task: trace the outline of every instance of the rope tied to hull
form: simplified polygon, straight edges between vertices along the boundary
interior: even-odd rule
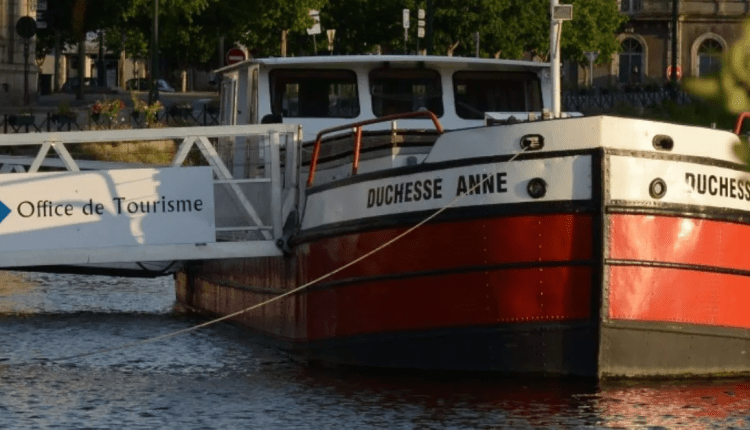
[[[388,247],[434,219],[441,214],[458,203],[465,196],[473,193],[486,182],[493,179],[494,175],[487,175],[487,177],[481,180],[464,192],[459,194],[444,206],[434,212],[418,223],[372,250],[344,265],[300,286],[265,301],[226,315],[180,330],[108,348],[104,348],[43,361],[54,362],[65,361],[127,349],[164,340],[204,328],[236,317],[298,293],[366,259]],[[510,163],[528,149],[524,147],[521,152],[515,154],[505,163]],[[497,173],[497,167],[494,172]]]

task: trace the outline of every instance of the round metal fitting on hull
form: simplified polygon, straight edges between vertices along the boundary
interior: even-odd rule
[[[534,178],[529,181],[527,188],[527,192],[532,198],[537,199],[544,197],[546,195],[547,185],[545,181],[541,178]]]
[[[664,180],[660,178],[656,178],[650,183],[649,188],[649,193],[652,198],[656,199],[660,199],[666,194],[667,190],[667,186]]]

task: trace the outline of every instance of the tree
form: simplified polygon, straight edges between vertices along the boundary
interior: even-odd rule
[[[628,21],[628,17],[620,13],[615,2],[610,0],[573,0],[573,19],[570,25],[563,25],[562,50],[563,58],[575,61],[582,66],[588,66],[588,60],[584,52],[598,52],[596,64],[605,64],[610,62],[613,54],[619,51],[620,45],[614,34]]]
[[[436,55],[475,55],[475,34],[480,33],[480,56],[519,59],[525,56],[548,58],[550,21],[548,0],[441,0],[434,2],[433,21],[434,34],[433,43]],[[381,45],[385,52],[397,53],[403,51],[402,8],[409,8],[413,13],[419,8],[426,8],[426,0],[397,1],[393,0],[351,0],[347,2],[333,2],[321,12],[321,20],[326,28],[336,28],[338,50],[343,53],[363,53],[371,51],[374,45]],[[574,21],[564,25],[562,44],[563,56],[584,64],[586,51],[599,51],[599,62],[606,62],[619,47],[615,33],[628,18],[618,12],[616,3],[611,0],[574,0]],[[409,32],[409,51],[415,48],[416,19],[412,19],[412,25]]]
[[[287,52],[288,37],[290,33],[306,37],[306,29],[313,25],[313,21],[308,12],[313,9],[320,10],[326,6],[328,0],[265,0],[251,1],[245,0],[239,8],[244,9],[247,19],[241,29],[241,35],[238,41],[261,55],[278,55],[285,56]]]
[[[402,9],[406,7],[414,9],[412,1],[405,3],[399,0],[351,0],[347,2],[331,2],[326,8],[321,10],[321,24],[325,29],[336,29],[336,37],[335,46],[336,52],[343,54],[359,54],[373,52],[379,47],[383,52],[390,52],[403,51]]]
[[[744,23],[743,36],[729,48],[728,52],[723,56],[721,72],[716,76],[712,76],[696,78],[686,78],[684,84],[688,91],[695,95],[720,105],[729,112],[735,114],[750,111],[750,70],[748,66],[750,62],[750,19]]]
[[[690,77],[685,79],[684,85],[687,91],[733,114],[739,114],[750,111],[750,59],[750,19],[744,23],[743,34],[729,49],[723,57],[721,71],[716,75],[705,77]],[[734,150],[738,157],[746,164],[746,168],[750,169],[750,147],[747,137],[743,137],[735,146]]]
[[[530,25],[529,18],[534,18],[533,14],[527,16],[527,11],[536,9],[532,6],[542,0],[530,0],[513,2],[512,0],[449,0],[440,3],[434,12],[434,25],[436,29],[434,39],[435,53],[439,55],[452,55],[456,54],[473,56],[475,52],[475,34],[479,32],[480,42],[480,55],[487,56],[491,53],[500,52],[507,58],[519,58],[534,39],[534,32],[527,31]],[[514,13],[518,14],[511,20],[505,18]]]
[[[67,44],[73,45],[77,41],[74,36],[73,31],[73,18],[74,0],[56,0],[53,2],[49,2],[48,10],[44,13],[47,27],[38,29],[36,37],[36,55],[38,63],[41,64],[41,60],[47,56],[54,49],[57,56],[61,55],[62,47]],[[58,89],[58,82],[55,80],[55,88]]]
[[[525,56],[549,58],[549,33],[550,29],[549,0],[450,0],[441,2],[435,13],[435,26],[438,30],[435,36],[436,53],[452,54],[453,50],[464,55],[472,55],[474,51],[474,34],[478,31],[480,38],[480,55],[514,59],[519,59]],[[609,0],[573,0],[573,21],[563,25],[561,48],[563,57],[586,65],[585,51],[599,51],[599,63],[605,63],[619,47],[615,34],[628,18],[618,12],[616,2]]]

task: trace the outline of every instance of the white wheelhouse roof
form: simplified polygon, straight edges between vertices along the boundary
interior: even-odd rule
[[[517,71],[524,68],[528,71],[537,72],[541,70],[550,68],[551,63],[501,59],[492,59],[468,57],[389,55],[345,55],[342,56],[277,57],[250,59],[215,70],[218,74],[253,65],[269,67],[303,67],[309,65],[314,65],[318,67],[351,67],[354,63],[365,66],[369,64],[377,67],[387,63],[392,67],[413,67],[421,63],[427,66],[433,64],[452,65],[471,70],[503,70],[507,67],[507,71]]]

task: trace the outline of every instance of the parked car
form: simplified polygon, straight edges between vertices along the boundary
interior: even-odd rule
[[[175,89],[171,86],[164,80],[162,79],[158,79],[157,82],[159,91],[162,92],[175,92]]]
[[[146,78],[134,78],[130,79],[126,82],[126,89],[130,91],[150,91],[150,81]],[[175,89],[168,84],[165,80],[161,79],[157,79],[156,82],[158,86],[158,90],[161,92],[175,92]]]

